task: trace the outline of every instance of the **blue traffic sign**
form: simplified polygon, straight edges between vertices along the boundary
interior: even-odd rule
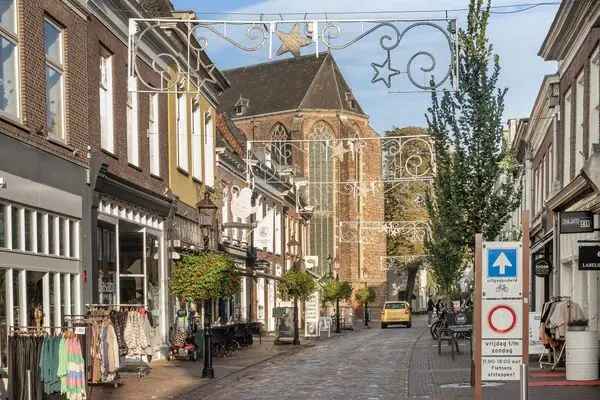
[[[487,255],[487,276],[491,278],[517,278],[518,269],[517,248],[489,248]]]

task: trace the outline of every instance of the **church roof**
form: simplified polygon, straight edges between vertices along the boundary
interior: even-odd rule
[[[232,117],[259,115],[291,110],[304,109],[320,109],[345,110],[364,114],[363,110],[355,99],[349,86],[343,77],[332,55],[327,52],[323,52],[317,57],[313,54],[303,56],[295,58],[290,58],[222,71],[231,84],[231,88],[226,90],[220,98],[221,111]],[[234,109],[241,99],[246,106],[243,114],[237,114]]]

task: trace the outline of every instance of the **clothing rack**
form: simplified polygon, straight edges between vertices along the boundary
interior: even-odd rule
[[[553,339],[550,343],[547,348],[547,352],[540,355],[538,361],[540,369],[542,369],[546,366],[550,366],[552,371],[556,369],[561,361],[565,356],[566,344],[566,340],[555,340]],[[571,296],[551,296],[549,303],[554,303],[566,301],[567,302],[568,316],[566,323],[571,320]],[[544,356],[547,356],[547,361],[542,361]],[[552,345],[552,342],[556,342],[558,345],[556,346]]]

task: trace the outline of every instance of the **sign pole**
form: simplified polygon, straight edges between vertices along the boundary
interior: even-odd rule
[[[531,258],[530,253],[529,220],[529,210],[523,210],[521,219],[522,223],[522,229],[523,233],[522,240],[522,260],[523,304],[523,336],[523,343],[522,362],[523,366],[521,375],[521,388],[522,400],[527,400],[528,390],[528,380],[529,344],[529,295],[531,279],[530,262]]]
[[[482,314],[482,253],[482,234],[478,233],[475,237],[475,261],[474,265],[475,293],[473,317],[474,325],[474,365],[474,379],[473,400],[483,400],[481,375],[482,361],[481,356],[482,350],[481,346],[482,342]]]

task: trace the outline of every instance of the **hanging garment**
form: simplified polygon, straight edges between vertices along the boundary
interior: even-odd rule
[[[40,377],[39,364],[41,352],[44,340],[43,336],[10,336],[8,339],[8,350],[9,348],[8,361],[9,385],[8,390],[9,398],[16,400],[41,400],[43,393],[43,386]],[[31,397],[28,396],[31,392]]]
[[[577,303],[570,301],[561,301],[556,303],[551,313],[547,322],[549,327],[553,332],[554,339],[558,340],[562,340],[565,338],[567,329],[569,323],[576,320],[585,319],[585,316],[581,307]]]
[[[44,386],[44,393],[48,395],[60,392],[61,387],[58,375],[59,348],[61,337],[46,337],[43,342],[39,366],[41,379]]]
[[[67,400],[82,400],[86,399],[86,388],[85,365],[79,341],[75,335],[71,337],[63,337],[60,342],[59,347],[59,353],[58,374],[61,384],[61,393],[65,396]]]

